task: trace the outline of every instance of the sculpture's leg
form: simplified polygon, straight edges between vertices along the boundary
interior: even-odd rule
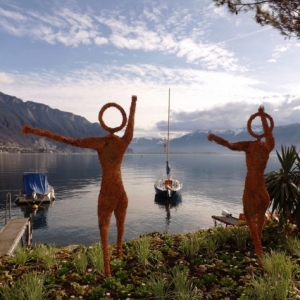
[[[262,246],[261,242],[261,238],[259,237],[257,224],[256,223],[256,215],[249,217],[245,214],[245,216],[247,223],[249,227],[250,232],[254,247],[254,250],[259,260],[259,264],[261,264],[261,259],[263,256]]]
[[[98,222],[100,233],[101,241],[103,252],[104,266],[105,270],[105,274],[106,278],[111,276],[110,265],[110,257],[108,240],[109,234],[109,229],[111,214],[113,212],[106,211],[108,210],[105,211],[106,215],[102,213],[103,214],[99,214],[99,209],[98,212]]]
[[[244,215],[248,225],[254,247],[254,250],[258,257],[260,265],[261,263],[261,259],[263,255],[261,240],[261,231],[258,227],[258,213],[263,211],[265,206],[264,202],[262,198],[263,195],[256,189],[245,187],[243,198]],[[260,229],[262,225],[261,220],[261,216],[259,219],[259,223]]]
[[[257,213],[257,221],[258,233],[261,240],[262,238],[262,232],[265,222],[266,219],[265,214],[268,208],[270,202],[270,198],[268,193],[266,189],[264,192],[263,190],[261,195],[259,195],[259,196],[261,203],[259,209]]]
[[[120,198],[120,200],[114,212],[116,218],[117,232],[117,254],[118,256],[122,256],[123,254],[122,246],[124,233],[124,228],[125,224],[126,214],[128,204],[128,200],[126,194],[122,200]]]
[[[262,237],[262,232],[265,222],[265,211],[263,208],[259,213],[258,211],[257,218],[257,227],[258,235],[261,241]]]

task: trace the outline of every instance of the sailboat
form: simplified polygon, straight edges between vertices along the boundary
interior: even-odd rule
[[[170,89],[169,89],[168,110],[168,132],[166,144],[167,151],[166,169],[166,173],[163,177],[163,178],[157,180],[154,184],[155,191],[157,196],[166,197],[166,198],[179,196],[182,188],[182,184],[179,180],[172,178],[171,173],[171,169],[169,164],[170,144],[170,138],[169,140],[170,132]]]

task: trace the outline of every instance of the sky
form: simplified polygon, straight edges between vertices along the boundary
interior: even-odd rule
[[[266,111],[274,120],[276,127],[300,122],[300,40],[286,39],[273,27],[262,27],[253,20],[253,13],[230,14],[225,7],[216,8],[212,0],[108,0],[63,0],[0,0],[0,92],[28,101],[32,101],[84,117],[90,122],[98,122],[98,114],[102,106],[110,102],[122,105],[128,117],[132,94],[137,96],[134,137],[165,137],[167,128],[169,88],[170,92],[170,138],[200,130],[210,131],[243,128],[251,115],[257,112],[259,106],[263,105]],[[118,127],[122,121],[121,113],[115,108],[111,107],[104,112],[103,120],[108,127]],[[257,117],[252,124],[260,123]]]

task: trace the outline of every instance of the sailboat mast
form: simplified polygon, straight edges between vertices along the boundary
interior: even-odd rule
[[[168,128],[167,143],[167,162],[169,162],[169,157],[170,141],[169,137],[170,129],[170,89],[169,87],[169,92],[168,107]]]

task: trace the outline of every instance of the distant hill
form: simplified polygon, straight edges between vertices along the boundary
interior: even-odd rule
[[[80,152],[93,151],[70,146],[41,137],[33,135],[24,135],[20,132],[24,124],[28,124],[34,127],[48,130],[69,137],[77,138],[95,136],[104,136],[108,133],[97,123],[91,123],[82,117],[71,113],[51,108],[46,105],[30,101],[25,102],[14,96],[7,95],[0,92],[0,150],[4,151],[37,152]],[[170,143],[170,151],[178,153],[183,152],[187,153],[204,152],[219,152],[228,153],[232,151],[207,140],[208,131],[198,130],[180,137],[172,139]],[[276,141],[275,149],[280,150],[281,145],[295,145],[300,150],[300,123],[290,125],[274,127],[273,133]],[[134,138],[129,146],[127,153],[164,153],[164,143],[163,139],[151,138]],[[255,140],[249,134],[245,128],[234,130],[214,131],[212,132],[231,142],[250,140]],[[255,128],[258,132],[260,128]]]
[[[82,152],[91,151],[67,145],[34,135],[23,135],[21,132],[22,126],[26,124],[43,129],[49,130],[58,134],[76,138],[92,136],[103,136],[108,133],[100,127],[99,123],[91,123],[84,118],[68,112],[61,111],[57,109],[53,109],[46,105],[37,103],[30,101],[24,102],[20,99],[14,96],[6,95],[0,92],[0,147],[4,150],[8,148],[13,149],[31,149],[35,151],[45,151]]]
[[[188,153],[207,152],[232,153],[232,151],[213,142],[207,140],[208,131],[198,130],[192,133],[184,135],[181,137],[172,139],[170,142],[170,151],[177,153],[184,152]],[[300,150],[300,123],[283,126],[274,127],[273,132],[275,140],[275,150],[280,150],[282,144],[287,146],[294,145]],[[164,143],[163,139],[134,138],[130,146],[134,152],[145,153],[163,153],[164,149]],[[231,142],[255,140],[248,132],[246,128],[241,129],[218,131],[213,131],[213,133]],[[256,128],[258,133],[262,132]]]

